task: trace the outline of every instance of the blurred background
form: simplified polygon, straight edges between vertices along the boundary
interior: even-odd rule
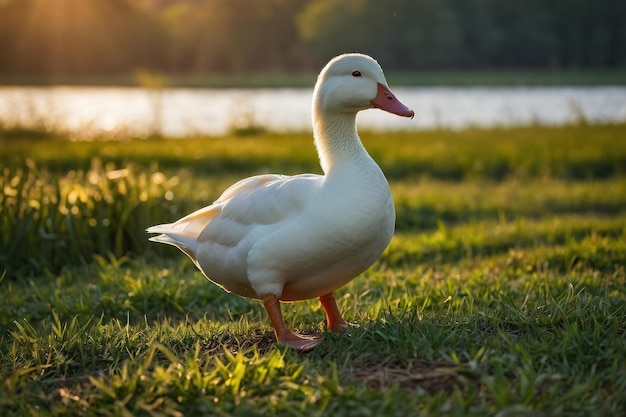
[[[255,0],[2,0],[0,12],[0,73],[4,76],[32,77],[53,80],[57,77],[128,74],[138,68],[147,68],[170,74],[315,72],[331,57],[341,52],[358,51],[376,56],[388,70],[527,68],[556,69],[626,67],[626,3],[618,0],[530,0],[511,2],[492,0]]]
[[[118,133],[143,136],[153,134],[181,136],[197,133],[222,134],[235,126],[263,126],[273,130],[309,130],[310,91],[320,68],[336,54],[356,51],[372,55],[381,63],[392,86],[427,87],[399,92],[418,112],[416,123],[410,124],[377,115],[364,123],[369,129],[461,128],[473,125],[565,124],[582,118],[591,122],[623,121],[626,115],[626,63],[626,2],[615,0],[531,0],[512,2],[493,0],[123,0],[0,0],[0,86],[0,119],[4,126],[34,126],[73,132],[73,136]],[[253,91],[183,91],[187,88],[282,88],[279,93]],[[88,88],[34,88],[36,86],[92,86]],[[138,89],[99,89],[94,86],[142,87]],[[467,90],[466,86],[511,87]],[[561,87],[537,91],[536,86]],[[283,110],[292,113],[288,118],[279,117]]]

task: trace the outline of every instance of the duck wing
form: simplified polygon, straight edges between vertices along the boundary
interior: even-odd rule
[[[195,263],[198,245],[202,243],[211,243],[227,247],[235,246],[244,239],[253,225],[272,225],[301,211],[310,197],[310,190],[322,177],[318,175],[308,174],[289,176],[266,174],[243,179],[230,187],[211,205],[198,210],[173,223],[157,225],[148,228],[147,233],[159,233],[148,240],[176,246],[188,255]]]

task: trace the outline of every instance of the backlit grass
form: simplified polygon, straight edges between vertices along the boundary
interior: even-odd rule
[[[340,338],[329,334],[314,351],[304,355],[275,345],[273,333],[261,303],[228,294],[206,280],[187,258],[172,248],[148,244],[143,228],[154,223],[171,221],[214,200],[224,188],[242,176],[263,172],[319,172],[310,135],[140,140],[125,142],[72,142],[60,140],[2,138],[0,189],[0,408],[3,416],[44,415],[359,415],[545,415],[622,415],[626,405],[626,182],[626,126],[616,125],[363,135],[368,148],[389,176],[397,210],[397,234],[375,265],[336,294],[347,319],[359,325]],[[284,305],[286,325],[302,332],[322,332],[324,315],[317,300]]]

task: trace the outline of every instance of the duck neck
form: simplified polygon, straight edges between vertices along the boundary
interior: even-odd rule
[[[364,160],[368,155],[361,142],[356,129],[356,113],[337,113],[321,112],[320,109],[315,109],[313,113],[313,124],[315,144],[317,149],[322,169],[327,175],[340,167],[344,167],[348,164],[358,163]]]

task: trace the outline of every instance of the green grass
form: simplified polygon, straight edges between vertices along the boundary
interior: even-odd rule
[[[329,334],[313,352],[302,354],[277,346],[262,303],[230,295],[208,282],[186,257],[172,248],[147,243],[144,227],[174,219],[215,199],[226,186],[242,176],[263,172],[319,172],[310,135],[136,140],[125,142],[76,142],[11,134],[0,138],[0,289],[0,408],[3,416],[46,415],[176,416],[183,415],[406,415],[469,416],[625,415],[626,366],[626,125],[524,128],[363,135],[366,145],[388,175],[397,207],[397,234],[375,265],[336,294],[347,319],[359,325],[340,338]],[[317,300],[284,305],[286,325],[302,332],[323,332],[323,312]]]

